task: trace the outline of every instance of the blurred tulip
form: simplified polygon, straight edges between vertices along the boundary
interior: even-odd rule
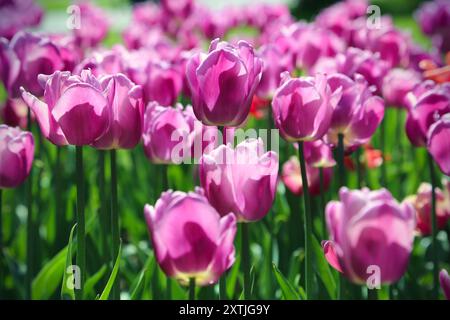
[[[144,123],[143,140],[145,153],[149,160],[155,163],[178,163],[190,157],[194,134],[191,125],[194,121],[193,112],[189,110],[192,107],[188,106],[185,111],[179,103],[175,108],[159,106],[156,102],[152,102],[147,107],[144,117]],[[178,154],[173,154],[176,150]]]
[[[89,70],[84,70],[80,76],[71,75],[71,72],[62,72],[58,71],[49,76],[43,75],[39,75],[39,81],[41,85],[45,90],[43,98],[45,102],[41,101],[33,95],[22,88],[22,97],[28,106],[34,113],[39,124],[42,133],[44,137],[54,144],[60,146],[68,144],[79,146],[92,144],[102,137],[108,129],[110,125],[108,103],[99,80],[93,76]]]
[[[84,48],[88,48],[97,46],[107,35],[110,24],[107,17],[101,8],[96,6],[90,2],[84,0],[77,3],[76,4],[79,9],[80,16],[79,19],[79,26],[73,29],[74,35],[77,43],[80,47]]]
[[[221,275],[233,265],[235,258],[235,249],[233,243],[236,232],[236,218],[231,212],[221,217],[218,213],[208,202],[204,195],[203,190],[198,188],[195,192],[184,193],[178,191],[174,192],[170,190],[163,193],[155,206],[145,205],[144,213],[149,229],[158,263],[167,276],[176,278],[182,285],[187,285],[190,278],[195,278],[196,285],[205,286],[217,282]]]
[[[405,97],[414,87],[422,81],[421,75],[415,71],[408,69],[401,69],[397,68],[389,71],[385,77],[383,81],[382,94],[388,106],[399,107],[406,107]]]
[[[422,183],[419,187],[416,195],[409,196],[405,200],[411,203],[416,210],[417,216],[417,229],[421,235],[426,236],[430,235],[432,231],[431,223],[432,195],[431,185],[428,183]],[[437,188],[435,189],[436,199],[436,208],[437,226],[439,230],[445,229],[447,222],[450,218],[450,182],[444,182],[444,190]]]
[[[448,273],[445,269],[444,269],[440,271],[439,276],[440,284],[445,297],[448,300],[450,300],[450,277]]]
[[[221,145],[210,153],[204,154],[200,161],[200,182],[209,201],[222,216],[232,211],[240,222],[248,222],[260,220],[270,211],[275,196],[278,173],[278,155],[271,151],[263,154],[264,146],[261,139],[249,139],[238,144],[234,150],[228,145]]]
[[[445,115],[431,126],[428,132],[427,141],[427,148],[429,152],[432,156],[434,160],[438,165],[440,169],[445,175],[450,176],[450,113]],[[448,106],[450,107],[450,103]]]
[[[253,96],[261,78],[262,68],[262,61],[254,55],[253,47],[243,40],[236,46],[217,40],[212,41],[207,55],[199,54],[193,56],[188,63],[186,70],[191,92],[195,116],[206,125],[229,126],[238,126],[245,121],[249,113]]]
[[[406,202],[399,204],[386,189],[371,191],[366,188],[351,191],[344,187],[339,192],[340,201],[330,201],[326,208],[326,220],[331,239],[323,243],[326,258],[333,267],[342,273],[354,283],[363,284],[371,274],[369,266],[378,266],[380,273],[380,284],[388,284],[398,281],[406,270],[413,245],[414,231],[416,225],[414,208],[410,203]]]
[[[434,46],[444,53],[450,51],[450,3],[446,0],[434,0],[423,3],[416,13],[416,18],[423,32],[428,35],[432,36],[432,41]]]
[[[313,167],[317,168],[321,167],[323,168],[332,167],[336,165],[336,161],[334,160],[331,147],[322,140],[317,140],[313,141],[309,141],[304,143],[304,148],[305,160],[307,164]]]
[[[14,127],[18,126],[23,129],[27,127],[27,113],[28,109],[27,105],[22,101],[24,100],[20,99],[7,99],[1,107],[0,111],[2,120],[5,124],[9,126]]]
[[[325,75],[317,74],[315,78],[308,77],[296,78],[290,78],[289,74],[285,71],[281,85],[275,94],[272,103],[273,117],[276,125],[284,139],[291,142],[316,140],[322,138],[329,128],[334,108],[340,96],[339,92],[332,92]]]
[[[181,18],[185,18],[190,15],[193,9],[195,4],[193,0],[162,0],[161,3],[162,11],[171,16],[175,16]]]
[[[3,39],[0,39],[0,77],[10,97],[15,98],[20,97],[20,87],[22,86],[33,94],[39,96],[43,95],[43,90],[38,81],[38,74],[51,74],[56,71],[63,69],[64,65],[60,52],[56,45],[51,42],[49,38],[40,36],[25,32],[18,32],[9,43]]]
[[[98,149],[130,149],[135,147],[139,142],[141,138],[143,127],[144,106],[142,98],[142,91],[141,87],[134,84],[128,78],[122,74],[108,76],[101,78],[101,86],[104,91],[108,101],[109,117],[109,121],[110,125],[107,131],[96,141],[91,145]]]
[[[6,126],[2,124],[0,127],[0,188],[13,188],[18,186],[23,183],[30,173],[34,156],[34,139],[31,133],[26,131],[21,131],[20,129]]]
[[[300,165],[298,158],[295,156],[291,156],[288,161],[284,163],[282,168],[281,179],[285,185],[293,194],[298,195],[303,195],[303,189]],[[313,195],[318,195],[321,193],[320,186],[320,169],[311,165],[307,163],[306,167],[308,184],[309,189],[309,193]],[[323,170],[323,174],[324,184],[322,192],[327,191],[330,185],[333,173],[333,169],[324,166]]]
[[[37,26],[42,21],[43,11],[33,0],[7,0],[5,1],[0,1],[0,16],[3,20],[0,24],[0,37],[10,39],[19,31],[25,28]]]
[[[337,146],[338,142],[338,135],[343,133],[344,139],[344,145],[347,149],[359,146],[368,142],[383,119],[384,113],[384,102],[380,97],[372,95],[370,88],[364,78],[359,75],[355,75],[355,81],[342,74],[333,74],[328,77],[328,82],[331,89],[334,93],[339,92],[341,96],[333,112],[329,131],[326,136],[326,142],[330,143]]]
[[[183,75],[176,67],[166,62],[161,62],[159,63],[150,63],[147,67],[146,74],[147,72],[147,78],[145,84],[143,85],[145,100],[148,102],[155,101],[163,106],[170,106],[175,104],[181,92],[183,84]]]

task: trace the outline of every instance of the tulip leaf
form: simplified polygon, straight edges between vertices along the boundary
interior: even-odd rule
[[[274,263],[273,266],[273,270],[277,281],[281,289],[283,296],[286,300],[299,300],[301,299],[300,295],[295,288],[285,277],[280,271]]]
[[[84,299],[87,299],[90,293],[94,292],[94,288],[96,284],[100,281],[106,272],[107,270],[107,266],[105,265],[103,265],[97,272],[88,279],[86,281],[84,288]]]
[[[132,300],[136,300],[138,295],[141,291],[145,281],[144,282],[146,274],[150,271],[151,264],[153,261],[153,255],[151,255],[147,260],[137,279],[137,280],[130,290],[131,293],[130,298]]]
[[[122,242],[120,242],[119,248],[115,263],[109,279],[100,297],[99,296],[99,300],[107,300],[114,284],[118,273],[120,262],[122,247]]]
[[[316,268],[316,273],[323,283],[331,299],[336,299],[336,283],[329,265],[325,258],[322,248],[317,239],[313,235],[312,240],[312,245],[315,256]]]
[[[64,300],[75,300],[75,295],[73,286],[71,289],[67,284],[68,272],[67,273],[68,268],[72,265],[72,260],[73,254],[72,247],[73,235],[77,225],[76,223],[72,228],[70,233],[67,252],[66,253],[66,259],[65,266],[63,274],[63,278],[61,290],[61,299]]]

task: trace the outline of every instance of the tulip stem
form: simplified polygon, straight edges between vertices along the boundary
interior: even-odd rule
[[[25,284],[26,288],[25,293],[25,299],[31,299],[32,297],[31,292],[34,268],[33,248],[34,242],[33,212],[32,208],[33,202],[33,167],[32,167],[29,175],[27,181],[26,189],[27,213],[27,229],[26,240],[27,244],[26,253],[26,260],[27,268],[26,266]],[[31,111],[28,107],[27,118],[27,128],[29,132],[32,132],[31,117]]]
[[[355,157],[357,176],[357,185],[358,189],[361,189],[363,185],[362,169],[360,160],[361,154],[361,147],[356,148]]]
[[[300,141],[298,150],[301,170],[304,204],[305,208],[304,212],[305,220],[305,281],[305,289],[307,300],[312,298],[313,283],[312,254],[312,223],[310,202],[309,189],[306,168],[306,164],[304,154],[304,145],[303,141]]]
[[[320,197],[320,208],[322,215],[322,235],[323,239],[327,239],[327,232],[326,225],[325,220],[326,222],[325,213],[325,191],[324,182],[323,169],[321,166],[319,169],[319,177]]]
[[[77,246],[77,254],[76,259],[77,265],[80,270],[80,288],[77,290],[75,290],[77,300],[81,300],[83,297],[84,281],[86,274],[86,244],[85,233],[84,192],[84,179],[83,156],[83,151],[82,146],[76,146],[76,159],[77,201]]]
[[[107,210],[107,201],[105,189],[106,182],[105,179],[105,150],[99,150],[99,159],[98,157],[99,165],[98,180],[99,186],[100,208],[100,220],[99,218],[101,224],[100,229],[101,233],[101,237],[103,244],[102,246],[103,252],[102,251],[104,261],[108,263],[110,261],[111,257],[109,253],[108,238],[108,226],[109,226]]]
[[[195,277],[193,277],[189,279],[189,300],[195,300]]]
[[[3,296],[4,280],[6,275],[3,272],[3,226],[2,221],[3,223],[2,206],[3,191],[0,187],[0,296],[4,297]]]
[[[55,216],[55,224],[56,226],[54,247],[55,251],[58,251],[63,240],[64,234],[63,236],[64,228],[64,215],[61,208],[62,208],[61,200],[62,196],[61,191],[62,193],[61,186],[61,147],[55,145],[56,151],[56,156],[54,182],[55,204],[55,208],[54,212]]]
[[[338,134],[338,146],[337,151],[338,155],[337,159],[338,161],[339,181],[340,187],[346,186],[346,179],[345,170],[344,159],[345,155],[344,146],[344,135],[342,134]]]
[[[226,273],[227,272],[223,273],[219,280],[219,299],[222,300],[227,300],[226,283]],[[226,144],[226,131],[224,126],[219,126],[218,129],[222,136],[222,144]]]
[[[110,150],[111,189],[111,209],[112,247],[112,258],[116,259],[118,252],[120,243],[119,226],[118,202],[117,193],[117,171],[116,150]],[[112,294],[112,300],[118,300],[120,296],[119,292],[119,288],[118,284],[120,280],[119,273],[118,273],[116,281],[113,287]]]
[[[439,286],[439,270],[437,250],[437,226],[436,203],[436,194],[435,190],[437,186],[436,184],[434,168],[434,162],[432,157],[428,152],[428,158],[430,174],[431,190],[431,213],[432,247],[433,271],[433,298],[438,299],[439,294],[438,290]]]
[[[370,300],[378,300],[378,291],[375,287],[374,289],[367,288],[367,299]]]
[[[242,235],[241,242],[242,247],[241,250],[242,256],[241,258],[244,275],[244,299],[247,300],[251,298],[250,281],[250,263],[249,230],[249,225],[246,223],[241,223],[241,237]]]
[[[386,153],[385,155],[386,150],[385,143],[385,136],[386,118],[384,118],[380,125],[380,146],[383,158],[383,160],[381,166],[381,183],[382,187],[385,187],[387,182],[387,178],[386,159]]]

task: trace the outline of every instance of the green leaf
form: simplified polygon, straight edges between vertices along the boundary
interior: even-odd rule
[[[60,284],[61,280],[63,277],[65,262],[67,254],[68,248],[66,247],[58,252],[51,260],[47,262],[38,274],[33,281],[32,286],[32,300],[45,300],[50,298]]]
[[[100,281],[107,270],[107,266],[105,265],[103,265],[97,272],[88,279],[86,281],[84,289],[84,298],[87,299],[90,293],[94,292],[94,288],[96,284]]]
[[[61,299],[64,300],[75,300],[75,296],[74,289],[70,289],[66,284],[67,284],[68,272],[67,273],[68,267],[72,265],[72,259],[73,255],[72,246],[73,235],[77,225],[76,223],[72,228],[70,234],[67,249],[65,266],[63,274],[63,279],[61,289]]]
[[[100,297],[99,296],[99,300],[107,300],[109,297],[109,295],[116,279],[116,277],[118,273],[120,262],[122,247],[122,242],[120,242],[119,248],[115,263],[109,279]]]
[[[316,267],[316,273],[323,283],[331,299],[336,299],[336,283],[329,265],[325,258],[322,248],[315,236],[312,236],[312,242],[313,250],[315,255]]]
[[[289,282],[288,281],[280,271],[274,263],[273,266],[273,270],[277,281],[281,289],[283,296],[286,300],[299,300],[301,299],[299,294],[296,290],[294,286]]]
[[[146,273],[151,270],[150,269],[151,264],[153,261],[153,256],[149,256],[136,282],[132,288],[130,290],[131,293],[130,298],[131,300],[135,300],[137,299],[137,295],[141,292],[143,286]]]

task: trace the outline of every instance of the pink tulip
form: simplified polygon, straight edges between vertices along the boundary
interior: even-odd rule
[[[262,60],[254,55],[253,46],[242,40],[236,46],[217,40],[212,41],[207,55],[198,54],[193,56],[187,64],[186,72],[191,91],[195,116],[206,125],[229,126],[238,126],[245,121],[249,113],[253,96],[261,78],[262,70]]]
[[[281,85],[276,92],[272,102],[273,116],[275,123],[281,134],[288,141],[294,142],[299,141],[308,141],[320,139],[327,131],[331,122],[333,111],[340,94],[337,90],[333,95],[326,76],[318,73],[315,78],[308,77],[296,78],[290,78],[289,74],[285,71]]]
[[[87,1],[82,1],[76,4],[80,11],[80,23],[79,28],[76,28],[73,30],[76,41],[79,46],[83,48],[95,47],[106,37],[110,24],[107,17],[101,8],[98,7]]]
[[[288,161],[283,164],[281,179],[285,185],[293,194],[298,195],[303,195],[303,189],[300,165],[298,158],[295,156],[291,156]],[[333,170],[328,167],[323,168],[323,177],[324,181],[323,190],[320,189],[320,169],[311,165],[307,162],[306,169],[309,191],[309,193],[313,195],[318,195],[322,192],[327,191],[330,185],[333,173]]]
[[[415,221],[415,212],[413,207],[409,202],[398,203],[386,189],[371,191],[366,188],[351,191],[344,187],[340,191],[340,201],[330,201],[326,208],[326,220],[331,239],[323,243],[326,258],[333,267],[344,274],[348,279],[355,283],[362,284],[372,275],[371,266],[379,268],[380,284],[388,284],[398,281],[406,271],[413,244]]]
[[[39,74],[51,74],[56,71],[64,68],[64,62],[60,54],[58,47],[47,38],[29,33],[23,32],[18,32],[9,43],[0,38],[0,77],[10,97],[16,98],[20,96],[20,87],[22,86],[33,94],[40,96],[43,94],[43,89],[39,84],[37,79]]]
[[[307,164],[313,167],[318,168],[322,167],[323,168],[332,167],[336,165],[336,163],[333,157],[332,151],[331,147],[322,140],[316,140],[314,141],[309,141],[304,143],[304,151],[305,159]]]
[[[27,112],[28,108],[26,104],[24,103],[22,99],[7,99],[1,107],[0,110],[1,118],[3,121],[3,123],[9,126],[14,127],[18,126],[22,128],[26,128],[27,124]]]
[[[181,18],[185,18],[189,16],[192,12],[195,4],[193,0],[162,0],[161,3],[164,14],[165,13],[170,16],[175,16]]]
[[[200,182],[205,191],[206,196],[210,202],[222,216],[232,211],[237,217],[238,221],[247,222],[260,220],[269,212],[275,196],[278,171],[278,155],[272,151],[265,153],[262,140],[250,139],[242,142],[233,149],[228,145],[221,145],[210,153],[204,154],[200,161]]]
[[[414,207],[417,213],[417,229],[421,235],[426,236],[430,235],[432,230],[431,223],[431,209],[432,204],[431,185],[428,183],[422,183],[419,187],[416,195],[409,196],[405,200],[411,203]],[[443,190],[437,188],[435,189],[436,199],[436,207],[437,223],[438,229],[445,229],[447,222],[450,218],[450,181],[445,181]]]
[[[155,101],[164,106],[170,106],[175,104],[181,92],[183,85],[183,76],[179,69],[173,65],[166,62],[162,62],[158,63],[150,63],[147,67],[146,74],[147,72],[147,78],[145,83],[143,86],[145,98],[147,102]]]
[[[450,51],[450,35],[449,31],[450,25],[450,3],[446,0],[437,0],[433,1],[430,1],[423,3],[416,13],[416,18],[423,32],[428,35],[432,36],[433,45],[443,53]]]
[[[8,0],[4,1],[0,1],[0,16],[3,20],[0,24],[0,37],[11,39],[16,33],[25,28],[39,25],[42,19],[43,13],[42,9],[32,0]]]
[[[144,150],[147,157],[154,163],[179,163],[190,157],[194,134],[191,125],[194,120],[193,113],[189,105],[184,111],[179,103],[175,108],[159,106],[156,102],[152,102],[147,107],[144,117],[144,127],[143,136]]]
[[[143,127],[144,105],[142,98],[142,91],[141,87],[134,84],[128,78],[122,74],[108,76],[101,78],[101,85],[106,95],[108,101],[109,117],[109,121],[110,125],[107,131],[97,140],[91,145],[98,149],[130,149],[135,147],[139,142],[141,138]]]
[[[333,112],[330,128],[326,137],[326,141],[336,146],[338,143],[338,134],[343,134],[344,138],[344,147],[351,148],[367,143],[375,132],[382,120],[384,115],[384,101],[379,97],[373,95],[366,81],[362,76],[356,75],[356,80],[354,81],[348,77],[342,74],[333,74],[328,77],[328,82],[330,87],[333,92],[341,92],[341,97],[336,107]]]
[[[39,81],[41,85],[45,90],[43,98],[45,102],[40,100],[22,88],[22,98],[35,114],[43,136],[53,143],[59,146],[69,144],[79,146],[92,144],[102,137],[110,126],[108,102],[99,80],[93,76],[89,70],[84,70],[80,76],[74,76],[67,72],[62,72],[58,71],[49,76],[39,75]]]
[[[430,128],[428,132],[427,141],[427,148],[429,152],[432,156],[434,160],[438,165],[440,169],[445,175],[450,176],[450,113],[448,113],[439,120],[434,123]]]
[[[439,276],[440,284],[445,297],[448,300],[450,300],[450,277],[448,273],[445,269],[444,269],[440,271]]]
[[[32,134],[26,131],[21,131],[20,129],[6,126],[2,124],[0,127],[0,188],[13,188],[18,186],[25,181],[29,174],[31,169],[34,156],[34,140]]]
[[[388,106],[401,107],[406,107],[405,97],[415,86],[422,82],[422,78],[419,73],[410,69],[401,69],[397,68],[389,71],[389,73],[385,77],[383,81],[382,90],[382,94],[385,99]]]
[[[174,192],[170,190],[163,193],[154,207],[147,204],[144,209],[144,213],[151,236],[158,263],[167,276],[176,278],[182,285],[187,285],[190,278],[194,277],[196,285],[203,286],[217,282],[221,275],[233,265],[235,258],[235,249],[233,243],[236,232],[236,218],[231,212],[221,217],[218,213],[208,202],[204,195],[203,190],[198,188],[195,192],[184,193],[178,191]]]

